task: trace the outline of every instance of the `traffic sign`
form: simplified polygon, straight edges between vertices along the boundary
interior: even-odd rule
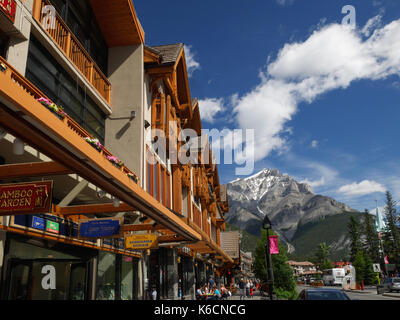
[[[381,264],[373,264],[373,268],[374,272],[381,272],[380,265]]]

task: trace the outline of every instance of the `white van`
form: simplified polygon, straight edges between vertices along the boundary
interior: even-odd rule
[[[335,268],[331,269],[328,269],[323,271],[323,275],[322,279],[325,286],[343,285],[342,284],[343,280],[345,276],[345,270],[342,268]]]

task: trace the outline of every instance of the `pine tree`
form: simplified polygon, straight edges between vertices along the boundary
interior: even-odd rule
[[[366,285],[370,285],[375,284],[376,280],[376,273],[374,273],[373,268],[373,262],[369,255],[364,255],[365,266],[364,271],[364,282]]]
[[[356,282],[360,283],[360,282],[364,280],[365,276],[365,266],[366,266],[363,253],[362,251],[358,251],[355,255],[353,263],[353,265],[356,271]]]
[[[280,243],[282,242],[278,240],[279,254],[271,255],[272,265],[274,277],[274,290],[280,297],[280,294],[284,295],[291,298],[296,298],[297,294],[296,287],[296,283],[292,269],[288,263],[287,252],[286,247]],[[267,234],[266,230],[262,230],[262,234],[260,239],[257,243],[255,251],[255,259],[253,265],[253,271],[255,275],[258,279],[265,280],[267,279],[266,265],[265,254],[265,243],[267,240]]]
[[[362,248],[361,235],[360,230],[360,226],[357,220],[352,216],[348,225],[349,234],[350,240],[350,261],[354,261],[356,255]]]
[[[315,258],[313,259],[315,263],[320,271],[333,268],[333,264],[330,260],[330,254],[331,246],[327,246],[325,242],[319,244],[315,253]]]
[[[393,199],[391,194],[388,190],[386,193],[386,203],[384,211],[387,221],[387,230],[384,234],[384,241],[385,253],[389,258],[389,262],[400,264],[400,232],[398,226],[398,214],[395,207],[397,203]]]
[[[364,250],[365,255],[368,255],[375,263],[379,263],[380,262],[379,247],[379,241],[378,236],[375,230],[373,218],[372,217],[367,209],[365,209],[363,225],[362,229],[365,240],[363,248]]]

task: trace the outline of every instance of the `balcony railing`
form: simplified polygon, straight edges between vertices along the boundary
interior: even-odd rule
[[[47,0],[34,0],[33,16],[38,23],[42,26],[44,31],[49,35],[68,58],[105,100],[109,105],[110,102],[111,85],[106,76],[101,71],[94,61],[60,16],[56,13],[55,21],[51,28],[43,28],[42,21],[49,23],[50,19],[46,19],[46,12],[43,14],[43,7],[51,3]]]
[[[17,84],[26,92],[36,100],[36,101],[41,98],[49,99],[45,95],[28,80],[9,64],[5,59],[0,56],[0,71],[5,73],[9,75],[13,82]],[[64,122],[69,129],[73,131],[83,139],[88,137],[89,138],[94,139],[94,137],[84,129],[73,119],[69,115],[65,114],[62,119],[55,121],[60,121]],[[124,165],[123,165],[120,169],[123,173],[129,176],[133,180],[137,183],[139,183],[139,181],[132,178],[136,176],[136,174]],[[104,157],[112,156],[112,153],[105,148],[100,151]]]

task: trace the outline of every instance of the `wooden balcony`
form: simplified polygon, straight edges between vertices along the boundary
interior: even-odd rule
[[[106,77],[101,71],[89,54],[84,48],[78,39],[74,36],[72,32],[60,16],[57,13],[56,16],[54,28],[43,29],[53,40],[66,56],[104,99],[110,106],[111,84]],[[33,10],[33,16],[40,26],[42,26],[42,22],[45,15],[42,11],[43,7],[51,3],[47,0],[35,0]]]
[[[83,137],[91,137],[83,128],[67,115],[60,118],[37,100],[45,95],[0,56],[0,127],[12,135],[18,138],[64,167],[109,193],[130,207],[141,212],[148,217],[171,231],[188,240],[196,242],[202,239],[201,235],[195,231],[167,208],[152,197],[129,177],[130,170],[124,166],[117,168],[106,157],[112,153],[104,149],[99,152],[85,141]]]

